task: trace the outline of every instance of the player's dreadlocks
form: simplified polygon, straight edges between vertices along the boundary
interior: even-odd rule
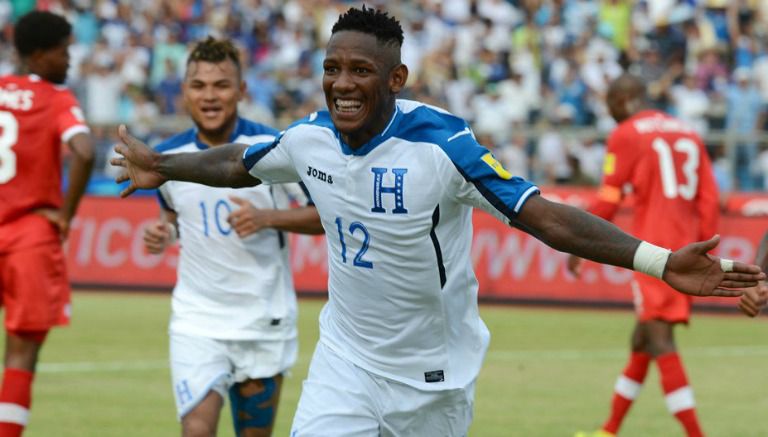
[[[33,11],[21,17],[15,26],[14,33],[14,45],[21,58],[26,57],[38,50],[47,50],[57,46],[70,37],[72,30],[71,26],[66,19],[58,15],[45,11]]]
[[[390,16],[385,12],[362,6],[362,9],[351,8],[339,17],[338,21],[334,25],[332,29],[332,34],[341,31],[357,31],[375,36],[380,43],[387,45],[395,45],[398,47],[402,46],[404,38],[402,29],[398,20]]]
[[[228,59],[232,61],[240,73],[241,67],[239,53],[236,47],[230,40],[226,39],[218,40],[209,35],[205,40],[198,42],[190,54],[187,61],[187,65],[193,62],[201,61],[213,63],[219,63]]]

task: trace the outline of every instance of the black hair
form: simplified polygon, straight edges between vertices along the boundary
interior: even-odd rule
[[[404,38],[402,28],[398,20],[388,15],[388,13],[370,8],[366,8],[363,4],[362,9],[351,8],[341,15],[332,28],[332,34],[342,31],[357,31],[375,36],[380,43],[387,45],[395,45],[401,48]]]
[[[200,61],[215,63],[219,63],[228,59],[232,61],[240,73],[241,69],[241,64],[238,50],[230,39],[222,39],[218,40],[209,35],[205,40],[198,42],[193,49],[190,54],[187,61],[187,65],[193,62]]]
[[[48,50],[57,46],[70,37],[72,33],[72,27],[66,19],[62,16],[45,11],[33,11],[26,14],[19,19],[15,26],[14,33],[14,46],[21,57],[25,57],[32,54],[37,50]]]

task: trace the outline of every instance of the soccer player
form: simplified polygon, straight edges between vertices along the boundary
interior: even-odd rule
[[[740,299],[739,306],[740,310],[749,317],[756,317],[768,303],[768,288],[762,282],[760,285],[751,289],[747,289]],[[755,259],[755,264],[759,265],[764,273],[768,268],[768,232],[766,232],[761,240],[759,244],[757,253]]]
[[[329,299],[320,316],[320,336],[292,425],[292,436],[373,435],[465,436],[471,422],[475,384],[489,341],[489,332],[477,313],[477,284],[470,259],[472,207],[478,207],[556,247],[604,263],[642,270],[663,279],[685,293],[707,295],[739,296],[741,291],[721,288],[753,286],[764,276],[757,267],[705,255],[719,240],[694,243],[674,253],[636,239],[607,222],[578,209],[545,200],[534,185],[508,173],[486,149],[479,145],[466,122],[440,109],[414,101],[396,99],[408,79],[408,69],[399,59],[404,34],[397,20],[380,10],[349,8],[333,26],[324,61],[323,87],[328,111],[314,112],[282,133],[275,142],[246,145],[233,144],[195,153],[160,155],[120,129],[123,144],[118,144],[112,164],[125,167],[116,180],[131,182],[122,193],[125,197],[137,189],[157,186],[168,180],[187,180],[214,186],[250,186],[261,182],[304,181],[315,202],[328,238]]]
[[[90,175],[94,157],[93,145],[78,102],[64,84],[68,69],[71,26],[63,17],[51,13],[35,11],[21,17],[14,28],[14,44],[20,60],[20,74],[0,77],[0,291],[5,312],[6,345],[2,386],[0,393],[0,436],[19,436],[28,422],[31,399],[31,387],[39,352],[49,330],[55,326],[68,324],[70,316],[70,293],[62,245]],[[62,196],[62,143],[66,143],[72,152],[67,192]]]
[[[316,209],[307,203],[307,197],[298,184],[263,185],[238,189],[209,187],[189,182],[168,181],[158,189],[164,218],[145,230],[144,241],[149,252],[160,253],[179,237],[181,244],[178,280],[173,292],[170,328],[170,362],[177,410],[185,437],[215,435],[224,399],[228,395],[237,436],[266,436],[271,434],[285,371],[293,365],[297,356],[297,305],[288,258],[287,238],[282,231],[323,233]],[[189,56],[182,91],[184,104],[194,123],[194,128],[174,136],[157,146],[159,153],[172,154],[215,148],[231,142],[250,143],[273,142],[278,132],[271,128],[238,117],[237,106],[245,91],[238,51],[229,40],[218,40],[210,37],[195,46]],[[303,206],[289,209],[290,200],[298,200]]]
[[[623,75],[610,84],[606,99],[609,110],[618,125],[608,138],[603,179],[596,201],[588,211],[610,221],[615,216],[629,186],[634,197],[633,234],[653,244],[677,250],[691,241],[707,238],[716,233],[719,213],[717,188],[711,164],[702,141],[694,129],[672,116],[650,108],[643,82],[635,76]],[[615,384],[610,414],[600,431],[593,433],[576,433],[580,436],[612,436],[617,433],[626,414],[639,393],[651,362],[656,362],[668,410],[677,418],[688,436],[703,436],[696,414],[694,397],[675,343],[674,329],[677,324],[689,322],[692,297],[678,293],[660,279],[635,273],[632,289],[637,319],[631,339],[631,351],[627,365]],[[582,262],[572,255],[569,259],[569,269],[578,275]]]

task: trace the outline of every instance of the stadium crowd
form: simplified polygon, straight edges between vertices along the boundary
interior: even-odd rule
[[[439,105],[470,121],[481,142],[491,148],[508,170],[540,184],[594,185],[600,180],[605,134],[614,126],[603,101],[606,85],[626,68],[643,78],[656,106],[688,121],[706,138],[721,191],[768,189],[768,142],[763,142],[768,100],[768,1],[748,0],[371,0],[365,4],[390,10],[401,19],[406,33],[403,57],[412,74],[404,98],[413,98]],[[324,0],[12,0],[0,3],[0,75],[14,70],[11,36],[16,18],[35,8],[64,14],[74,26],[75,40],[68,83],[82,103],[99,144],[102,164],[115,140],[115,124],[127,123],[133,133],[153,144],[180,128],[178,120],[185,120],[180,102],[182,73],[190,44],[208,35],[232,37],[239,44],[249,90],[241,108],[241,115],[279,128],[325,105],[320,88],[324,48],[333,22],[353,2]]]

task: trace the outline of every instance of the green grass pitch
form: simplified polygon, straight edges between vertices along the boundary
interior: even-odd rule
[[[167,365],[167,321],[170,303],[168,294],[138,294],[79,292],[74,295],[73,326],[53,331],[43,351],[35,383],[32,414],[26,437],[51,437],[171,436],[180,434],[175,415]],[[491,346],[478,382],[474,422],[469,436],[571,436],[575,430],[596,428],[604,419],[614,381],[624,364],[633,317],[629,311],[601,311],[523,308],[508,306],[481,306],[481,313],[492,333]],[[699,416],[709,437],[768,436],[765,414],[768,409],[768,323],[737,316],[695,314],[691,327],[678,329],[678,340],[697,399]],[[624,426],[622,437],[682,436],[681,427],[667,414],[654,367]],[[317,337],[317,316],[323,301],[302,299],[300,303],[300,358],[283,390],[275,436],[287,436],[303,377]],[[232,436],[228,406],[224,408],[219,436]]]

